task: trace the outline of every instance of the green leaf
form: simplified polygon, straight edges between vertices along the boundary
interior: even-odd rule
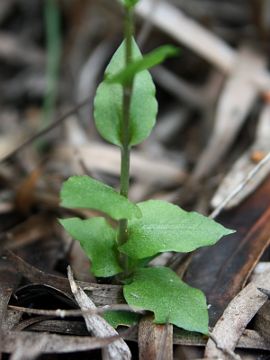
[[[69,208],[86,208],[98,210],[107,214],[114,219],[118,220],[121,219],[131,219],[135,217],[140,217],[141,215],[140,209],[126,198],[110,187],[103,183],[86,176],[74,176],[70,178],[63,184],[60,197],[62,201],[61,206]]]
[[[127,265],[130,272],[133,272],[135,269],[148,266],[149,262],[153,260],[156,257],[154,256],[150,257],[141,259],[137,259],[129,257],[127,259]]]
[[[154,312],[155,316],[155,322],[160,324],[171,323],[186,330],[199,332],[204,334],[208,334],[208,316],[206,300],[204,294],[199,290],[191,287],[184,283],[171,269],[164,267],[155,267],[151,268],[142,268],[135,273],[132,284],[124,285],[124,296],[128,304],[131,306]]]
[[[122,270],[118,262],[116,247],[116,230],[112,229],[110,225],[106,222],[104,218],[98,217],[93,219],[82,220],[78,218],[73,218],[60,220],[61,224],[72,237],[79,241],[86,254],[92,262],[91,272],[98,277],[107,277],[115,275],[123,271]]]
[[[155,98],[155,86],[149,72],[144,70],[137,75],[134,80],[130,113],[130,146],[138,144],[148,137],[155,123],[157,111],[157,102]],[[115,145],[122,146],[122,112],[123,90],[121,84],[108,84],[105,79],[98,87],[94,103],[94,114],[96,126],[101,136]],[[109,78],[117,74],[125,68],[125,42],[123,42],[114,55],[105,72],[105,78]],[[132,48],[132,59],[135,61],[142,58],[141,52],[133,39]]]
[[[120,247],[120,250],[129,256],[138,259],[150,257],[156,254],[169,251],[182,252],[189,252],[201,247],[215,244],[222,236],[235,232],[226,228],[212,220],[200,214],[193,212],[187,212],[175,205],[162,201],[154,200],[143,202],[138,204],[142,214],[142,218],[129,221],[128,232],[129,232],[128,241]]]
[[[107,310],[109,311],[104,312],[102,316],[109,324],[115,328],[119,326],[125,326],[129,327],[134,325],[138,323],[140,316],[139,314],[131,312],[125,311],[113,311]]]
[[[166,58],[174,56],[179,53],[179,49],[173,46],[166,45],[157,49],[146,55],[142,58],[134,61],[127,66],[122,70],[114,75],[111,76],[106,79],[106,82],[110,84],[114,83],[118,83],[124,85],[130,82],[134,77],[134,76],[142,71],[149,69],[163,62]]]
[[[121,0],[121,1],[125,6],[129,8],[133,8],[139,1],[140,0]]]

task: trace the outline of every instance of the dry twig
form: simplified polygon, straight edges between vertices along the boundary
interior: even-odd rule
[[[245,186],[249,183],[260,170],[262,168],[267,164],[269,163],[270,159],[270,151],[254,168],[247,176],[243,182],[242,182],[235,188],[233,192],[228,195],[224,200],[210,215],[211,218],[216,218],[218,215],[234,197],[242,191]]]
[[[266,288],[270,287],[269,273],[259,276],[256,284],[252,282],[247,286],[232,300],[215,326],[212,332],[212,338],[215,337],[215,343],[210,337],[205,350],[205,358],[216,358],[229,359],[237,344],[247,325],[257,312],[267,300],[267,296],[263,294],[257,289],[258,285],[263,284]],[[224,351],[229,355],[225,355]]]
[[[83,314],[84,319],[88,330],[98,337],[102,338],[112,336],[118,336],[118,334],[114,328],[106,322],[103,318],[98,315],[93,315]],[[103,351],[104,359],[119,360],[127,360],[131,359],[131,354],[129,349],[124,340],[120,338],[111,344]],[[68,269],[68,276],[72,292],[78,304],[82,310],[94,309],[95,311],[96,306],[84,292],[76,283],[73,278],[73,274],[69,266]]]

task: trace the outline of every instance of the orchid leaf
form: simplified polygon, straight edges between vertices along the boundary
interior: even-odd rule
[[[117,220],[122,219],[131,219],[135,217],[140,217],[141,215],[140,209],[134,204],[126,198],[118,193],[117,191],[101,182],[95,180],[88,176],[74,176],[70,178],[63,184],[60,196],[62,200],[61,205],[68,208],[84,208],[97,210],[107,214],[112,218]]]
[[[166,45],[156,49],[142,58],[134,61],[127,66],[122,70],[114,75],[111,76],[106,79],[106,82],[110,84],[117,83],[123,85],[128,84],[135,76],[142,71],[149,69],[163,62],[166,58],[170,57],[175,56],[180,52],[175,46]]]
[[[140,0],[122,0],[120,1],[124,4],[123,5],[130,9],[134,7],[139,1]]]
[[[138,323],[140,316],[139,314],[133,312],[123,311],[112,311],[108,310],[103,313],[103,315],[102,315],[107,322],[116,329],[119,326],[125,326],[129,327],[134,325]]]
[[[198,213],[192,212],[187,212],[177,206],[164,201],[154,200],[150,200],[137,204],[142,213],[141,219],[134,219],[129,222],[128,229],[128,241],[120,247],[120,250],[129,256],[138,259],[147,258],[159,253],[171,251],[180,252],[190,252],[198,248],[215,244],[221,237],[233,233],[234,231],[226,228],[214,221]]]
[[[92,262],[91,271],[96,277],[109,277],[120,273],[122,270],[118,262],[118,258],[116,248],[116,231],[108,224],[104,218],[98,217],[90,219],[84,220],[77,218],[64,219],[59,221],[61,224],[70,235],[75,239],[79,241],[86,254]]]
[[[190,287],[179,278],[170,268],[162,267],[155,267],[151,268],[142,268],[137,270],[134,275],[133,280],[130,284],[124,285],[124,296],[128,304],[132,307],[148,310],[154,312],[155,318],[155,323],[160,324],[170,323],[186,330],[199,332],[204,334],[208,334],[208,314],[206,300],[204,295],[200,290]]]
[[[105,72],[105,79],[98,87],[94,103],[94,116],[97,129],[102,137],[111,143],[121,147],[123,143],[123,87],[119,84],[110,84],[105,80],[112,77],[125,69],[125,40],[120,46],[112,58]],[[155,96],[155,87],[150,74],[146,69],[138,73],[134,80],[130,109],[129,144],[131,146],[141,143],[150,133],[156,121],[157,109],[157,102]],[[132,45],[132,61],[143,59],[141,53],[134,39]]]

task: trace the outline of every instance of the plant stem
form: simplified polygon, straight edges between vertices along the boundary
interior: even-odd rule
[[[122,137],[121,160],[121,167],[120,190],[120,194],[128,198],[129,186],[129,177],[130,165],[130,144],[129,146],[130,138],[130,110],[132,94],[133,84],[133,80],[127,84],[123,86],[123,108],[122,131]],[[124,32],[125,42],[125,65],[127,66],[132,60],[132,48],[133,26],[133,10],[126,7],[125,10],[125,28]],[[124,244],[127,240],[128,235],[127,228],[128,223],[126,219],[124,219],[119,221],[119,236],[118,240],[120,245]]]
[[[52,116],[57,96],[57,86],[59,75],[59,71],[61,55],[61,21],[59,7],[55,0],[47,0],[45,4],[46,37],[47,49],[47,70],[46,79],[47,83],[46,94],[44,99],[43,110],[43,119],[44,123],[43,127],[48,125],[52,120]]]

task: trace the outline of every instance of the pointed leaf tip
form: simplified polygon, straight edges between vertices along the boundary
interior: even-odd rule
[[[226,228],[214,221],[198,213],[192,212],[187,212],[175,205],[163,201],[155,200],[151,200],[137,204],[142,213],[142,218],[131,220],[128,225],[129,237],[128,241],[119,249],[129,256],[138,259],[150,257],[160,253],[169,251],[182,252],[189,252],[201,247],[215,244],[221,237],[232,233],[235,231]]]
[[[130,220],[135,217],[140,217],[141,213],[140,209],[126,198],[118,193],[117,191],[103,183],[86,176],[72,176],[63,185],[61,191],[61,206],[69,208],[85,208],[97,210],[105,213],[115,220],[126,219]]]
[[[164,46],[160,47],[149,53],[143,56],[142,58],[135,60],[127,66],[122,70],[115,74],[105,78],[105,81],[110,84],[117,83],[123,85],[128,84],[136,75],[142,71],[149,69],[163,62],[167,58],[175,56],[179,53],[179,49],[173,46],[169,45]]]

